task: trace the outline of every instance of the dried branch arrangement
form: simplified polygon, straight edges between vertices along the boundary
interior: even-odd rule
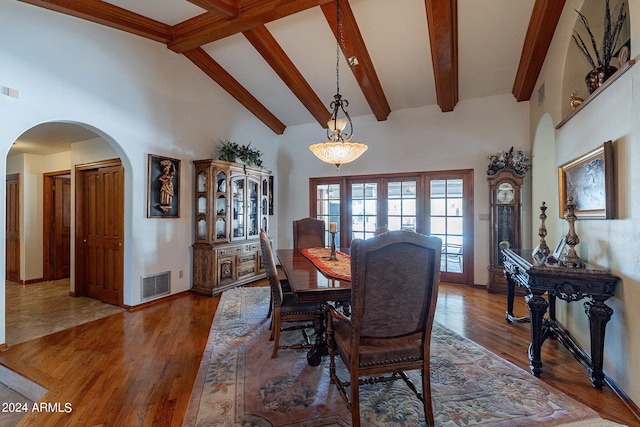
[[[609,0],[606,0],[604,22],[604,28],[602,45],[600,51],[598,50],[596,40],[586,17],[580,12],[576,10],[583,25],[589,36],[593,53],[589,49],[583,39],[578,32],[574,29],[572,37],[581,52],[585,58],[593,68],[608,66],[609,65],[616,47],[621,30],[627,16],[625,9],[625,2],[622,3],[616,22],[612,26]]]

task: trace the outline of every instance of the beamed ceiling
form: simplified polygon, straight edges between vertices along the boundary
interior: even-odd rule
[[[340,62],[340,93],[350,101],[349,111],[352,117],[373,114],[378,121],[385,121],[394,110],[437,104],[444,113],[453,111],[458,101],[511,92],[518,101],[529,101],[565,2],[560,0],[340,0],[344,42]],[[282,134],[286,127],[316,121],[324,128],[329,117],[329,104],[336,90],[336,0],[112,0],[21,0],[27,3],[126,32],[163,44],[176,54],[182,55],[251,112],[275,133]]]

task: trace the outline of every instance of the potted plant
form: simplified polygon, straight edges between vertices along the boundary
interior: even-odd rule
[[[220,145],[219,147],[218,158],[224,161],[235,162],[238,156],[239,150],[240,152],[240,147],[237,143],[226,140],[224,141],[219,141]]]
[[[604,25],[602,43],[599,51],[598,49],[595,37],[591,29],[587,18],[580,12],[576,10],[579,16],[581,22],[589,37],[591,44],[591,51],[579,33],[574,29],[572,37],[577,46],[584,57],[593,69],[587,75],[585,79],[589,92],[591,93],[600,86],[612,75],[618,70],[615,66],[610,65],[618,40],[623,25],[626,19],[625,6],[623,1],[616,22],[612,26],[609,0],[605,0],[605,6]]]
[[[262,167],[263,165],[261,157],[263,153],[259,150],[250,148],[251,142],[247,145],[240,145],[232,141],[225,140],[220,142],[218,158],[225,161],[234,162],[239,161],[249,166]]]

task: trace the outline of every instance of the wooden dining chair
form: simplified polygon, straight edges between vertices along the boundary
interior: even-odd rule
[[[293,349],[310,348],[313,347],[305,330],[313,327],[313,322],[316,317],[316,305],[312,303],[308,304],[298,304],[295,295],[291,292],[283,292],[282,285],[276,266],[270,239],[266,232],[263,229],[260,233],[260,238],[263,260],[266,274],[270,284],[271,292],[272,316],[271,333],[270,340],[274,341],[272,354],[272,358],[276,358],[279,349]],[[290,330],[301,330],[304,339],[304,343],[291,345],[280,345],[280,332]],[[293,325],[284,327],[283,323],[292,323]]]
[[[327,306],[327,320],[326,337],[329,349],[331,382],[335,384],[350,409],[354,427],[360,426],[359,386],[369,383],[402,379],[423,403],[427,426],[435,425],[431,399],[430,374],[430,342],[440,276],[441,240],[436,237],[426,236],[410,231],[389,231],[368,240],[354,239],[351,245],[351,317],[346,316],[331,306]],[[349,372],[349,380],[342,380],[336,375],[335,356],[341,357]],[[404,372],[409,370],[420,370],[422,379],[422,394]]]
[[[325,247],[325,225],[324,221],[313,218],[304,218],[302,219],[293,221],[293,233],[294,249],[297,250],[305,248],[321,247]]]
[[[292,292],[291,288],[285,273],[281,266],[276,265],[278,276],[283,293],[288,293]],[[270,292],[270,299],[268,311],[266,318],[269,319],[271,316],[273,309],[273,297]],[[271,252],[273,253],[273,250],[271,238],[266,234],[268,240]],[[260,232],[264,232],[264,229],[261,229]]]

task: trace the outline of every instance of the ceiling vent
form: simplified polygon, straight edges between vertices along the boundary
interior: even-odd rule
[[[545,83],[542,83],[538,90],[538,96],[537,103],[538,107],[540,107],[544,101],[545,97]]]

